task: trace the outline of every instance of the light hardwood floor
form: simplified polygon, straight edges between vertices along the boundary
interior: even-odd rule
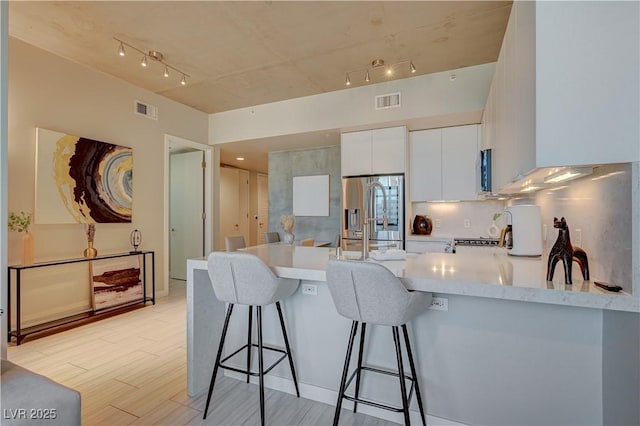
[[[172,281],[169,296],[158,300],[157,304],[53,335],[8,348],[8,358],[14,362],[81,392],[82,398],[82,416],[84,425],[260,425],[258,389],[256,385],[224,377],[217,380],[213,403],[206,421],[202,420],[205,397],[191,398],[186,395],[186,307],[184,282]],[[266,389],[265,396],[267,423],[273,425],[328,425],[332,423],[334,407],[284,393]],[[395,425],[372,417],[343,410],[340,425]]]

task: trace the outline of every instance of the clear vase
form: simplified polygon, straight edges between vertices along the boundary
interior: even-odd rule
[[[34,240],[32,235],[27,231],[23,236],[23,256],[22,265],[32,265],[34,262]]]
[[[87,258],[95,258],[97,255],[97,251],[93,246],[93,241],[89,241],[88,244],[88,249],[87,247],[84,251],[84,257]]]

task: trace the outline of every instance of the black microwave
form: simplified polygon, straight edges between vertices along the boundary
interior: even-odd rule
[[[491,177],[492,173],[491,168],[491,149],[485,149],[480,151],[480,188],[482,192],[492,192],[492,181]]]

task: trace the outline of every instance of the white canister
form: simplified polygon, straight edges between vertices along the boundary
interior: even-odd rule
[[[541,212],[539,206],[535,205],[514,205],[506,208],[507,214],[507,223],[512,225],[513,246],[507,253],[514,256],[538,256],[542,255],[542,227]]]

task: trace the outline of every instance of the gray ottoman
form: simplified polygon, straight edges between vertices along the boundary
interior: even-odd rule
[[[49,425],[72,426],[81,425],[81,397],[79,392],[57,383],[45,377],[18,366],[2,358],[1,366],[0,401],[1,401],[0,420],[1,426],[16,425]]]

